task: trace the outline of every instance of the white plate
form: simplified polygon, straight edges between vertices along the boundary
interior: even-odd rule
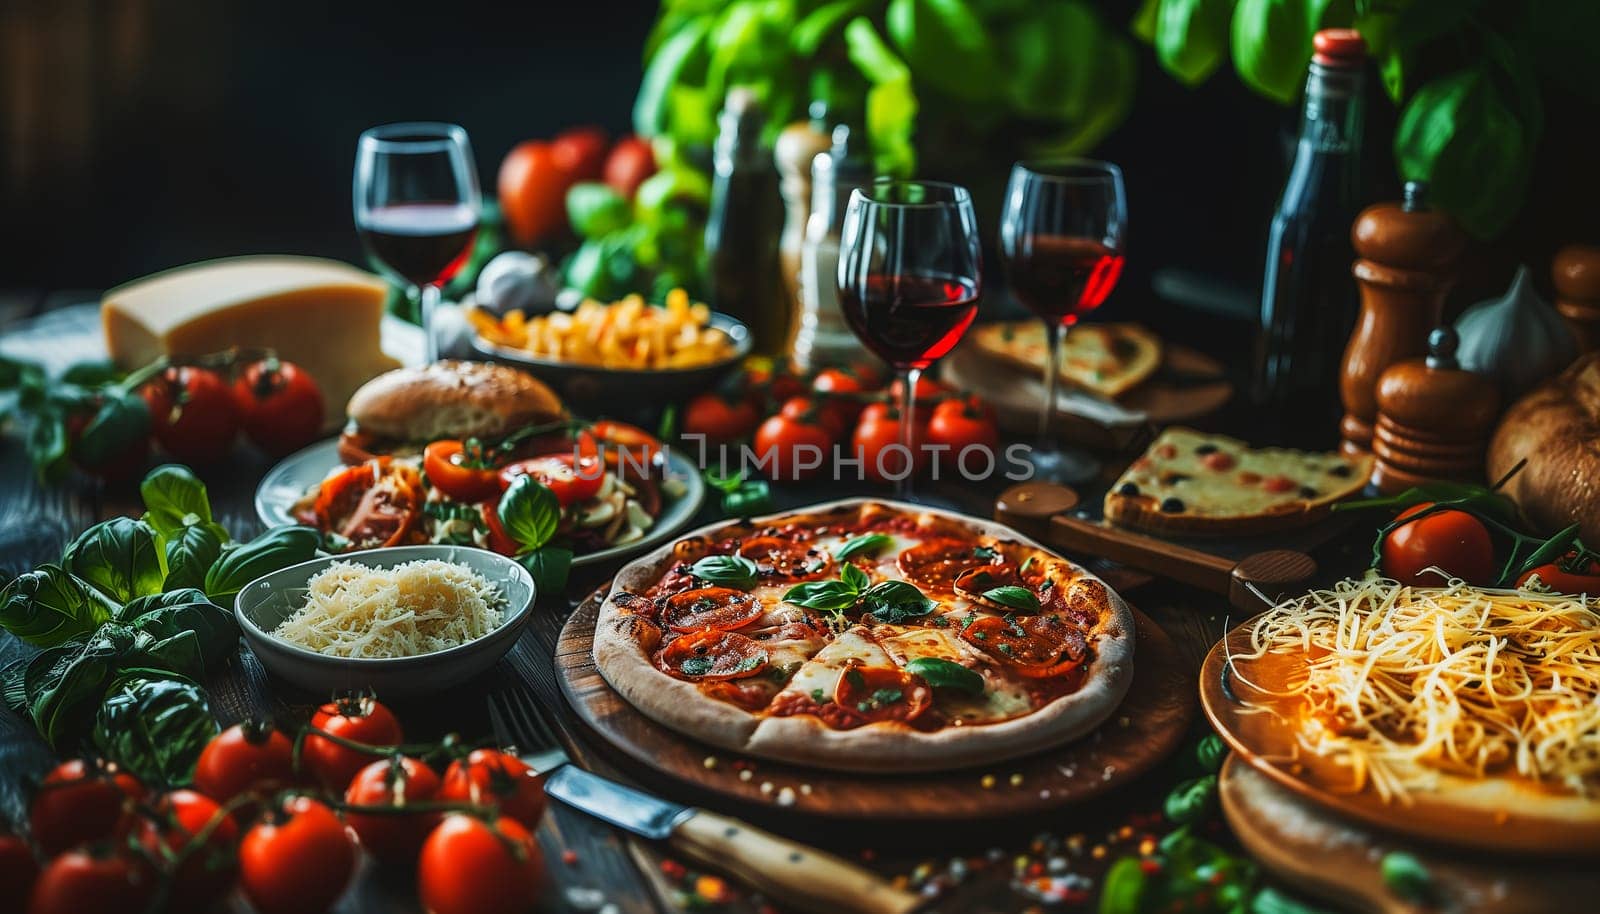
[[[292,507],[313,486],[318,484],[341,463],[338,454],[338,439],[332,438],[309,446],[287,457],[271,469],[262,479],[256,491],[255,504],[257,515],[268,527],[295,525]],[[672,500],[663,493],[663,510],[653,526],[637,541],[574,557],[573,567],[593,566],[632,556],[669,540],[693,519],[705,496],[706,488],[697,467],[685,457],[669,449],[666,453],[668,476],[683,482],[686,490],[683,496]]]

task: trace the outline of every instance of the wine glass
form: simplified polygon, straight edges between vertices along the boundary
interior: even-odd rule
[[[359,137],[353,185],[354,218],[364,245],[386,273],[418,290],[427,363],[437,360],[438,354],[432,318],[443,287],[466,263],[478,225],[480,190],[467,134],[460,126],[442,123],[413,122],[386,125],[367,130]]]
[[[1046,162],[1018,162],[1011,171],[1000,229],[1001,254],[1013,295],[1045,322],[1048,351],[1045,367],[1045,397],[1040,416],[1037,444],[1029,459],[1037,477],[1060,482],[1083,482],[1096,476],[1100,464],[1080,449],[1063,450],[1049,431],[1055,406],[1064,334],[1084,314],[1100,306],[1118,280],[1123,264],[1127,217],[1123,176],[1117,165],[1086,159],[1066,159]]]
[[[882,180],[852,192],[842,225],[838,271],[839,303],[847,322],[861,341],[900,373],[901,465],[883,468],[887,477],[905,471],[896,481],[897,496],[910,499],[919,441],[914,440],[917,383],[923,371],[957,344],[974,319],[981,283],[980,244],[970,192],[959,185],[935,182]]]

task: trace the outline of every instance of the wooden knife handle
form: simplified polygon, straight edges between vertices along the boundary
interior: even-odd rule
[[[845,860],[761,830],[739,820],[701,810],[675,827],[668,843],[680,853],[702,865],[725,872],[766,895],[782,908],[826,914],[855,911],[859,914],[905,914],[922,905],[923,897],[895,888],[876,874]]]

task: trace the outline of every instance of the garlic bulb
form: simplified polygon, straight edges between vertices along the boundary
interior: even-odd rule
[[[1462,368],[1496,378],[1507,403],[1542,380],[1564,369],[1577,357],[1576,345],[1567,326],[1557,311],[1539,298],[1532,288],[1526,267],[1520,267],[1508,292],[1502,297],[1481,302],[1471,307],[1458,318],[1455,325],[1460,341],[1456,356]]]
[[[479,272],[476,289],[476,304],[494,314],[503,315],[512,310],[520,310],[527,314],[545,313],[553,309],[559,286],[559,275],[543,257],[519,251],[506,251],[494,257]]]

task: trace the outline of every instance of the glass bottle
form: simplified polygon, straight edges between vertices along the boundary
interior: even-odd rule
[[[845,209],[852,191],[870,184],[873,177],[869,160],[852,146],[852,126],[842,123],[833,129],[831,150],[817,155],[812,162],[812,202],[802,245],[799,292],[800,312],[793,350],[794,363],[804,372],[827,368],[876,363],[846,323],[839,307],[837,273],[841,230]]]
[[[751,330],[754,353],[775,356],[783,354],[788,347],[793,306],[784,291],[779,260],[779,238],[785,217],[772,148],[762,143],[764,117],[753,92],[742,86],[730,90],[719,118],[719,133],[714,149],[714,177],[710,209],[705,236],[711,284],[712,308],[743,321]]]

